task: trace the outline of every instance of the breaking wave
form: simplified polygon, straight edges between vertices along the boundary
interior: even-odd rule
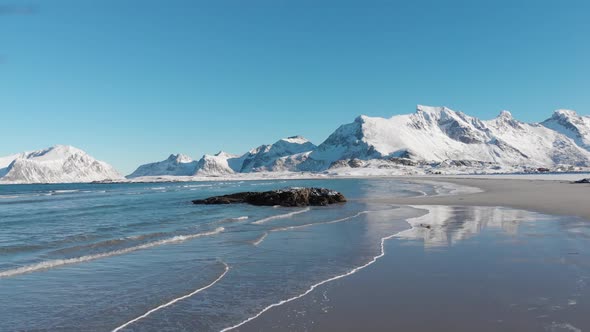
[[[289,218],[289,217],[310,211],[310,207],[304,209],[287,213],[278,215],[275,215],[258,220],[252,223],[255,224],[262,224],[272,220]]]
[[[73,190],[54,190],[50,191],[50,194],[62,194],[73,193],[80,192],[80,190],[75,190],[75,189]]]
[[[330,224],[342,222],[358,217],[361,215],[374,212],[380,212],[378,211],[372,211],[366,210],[368,211],[362,211],[350,216],[334,220],[323,222],[311,223],[299,225],[289,226],[276,228],[269,230],[272,232],[290,230],[304,228],[312,226],[327,224]]]
[[[253,245],[256,246],[257,246],[264,241],[264,239],[268,236],[268,232],[264,232],[261,236],[252,242]]]
[[[140,250],[146,249],[163,245],[179,243],[189,240],[201,237],[215,235],[224,231],[224,227],[219,227],[212,231],[186,235],[180,235],[131,247],[111,251],[102,253],[94,254],[71,258],[50,260],[28,265],[13,269],[5,270],[0,272],[0,278],[4,278],[38,271],[50,269],[67,265],[77,264],[99,259],[125,254]]]
[[[182,300],[193,296],[200,292],[205,290],[211,287],[221,280],[228,272],[230,268],[226,263],[222,263],[225,267],[224,272],[218,277],[214,281],[207,285],[198,289],[197,289],[190,293],[174,299],[166,303],[159,306],[148,311],[142,315],[135,318],[127,322],[112,330],[112,332],[117,332],[138,321],[149,316],[151,314],[159,310],[167,307],[177,302]]]

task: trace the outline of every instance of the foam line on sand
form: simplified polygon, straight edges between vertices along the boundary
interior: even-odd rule
[[[291,212],[283,214],[275,215],[258,220],[252,223],[255,224],[262,224],[272,220],[279,219],[283,219],[288,218],[292,216],[310,211],[310,207],[304,209]]]
[[[236,329],[253,320],[259,317],[264,313],[271,309],[303,297],[310,293],[314,290],[320,286],[328,283],[351,275],[371,265],[385,255],[385,241],[395,237],[399,233],[397,233],[381,238],[380,247],[380,253],[372,258],[370,261],[343,274],[335,276],[317,283],[311,286],[304,292],[300,294],[284,300],[269,305],[260,311],[256,314],[237,324],[223,329],[219,332],[225,332]]]
[[[207,285],[198,289],[197,289],[190,293],[174,299],[166,303],[152,309],[148,311],[142,315],[135,318],[127,322],[112,330],[112,332],[117,332],[142,319],[147,317],[153,313],[172,305],[180,301],[193,296],[213,286],[225,276],[229,270],[229,266],[225,263],[223,263],[225,267],[224,272],[217,278],[214,281]]]

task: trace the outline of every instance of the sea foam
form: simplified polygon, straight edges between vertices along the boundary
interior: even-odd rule
[[[289,218],[289,217],[310,211],[310,208],[306,208],[304,209],[295,211],[283,214],[275,215],[258,220],[252,223],[255,224],[262,224],[272,220]]]
[[[190,293],[174,299],[166,303],[159,306],[148,311],[142,315],[135,318],[112,330],[112,332],[117,332],[138,321],[149,316],[151,314],[159,310],[167,307],[177,302],[195,295],[196,294],[209,288],[214,285],[219,281],[227,274],[229,270],[229,266],[225,263],[223,263],[225,267],[224,272],[217,278],[214,281],[207,285],[198,289],[197,289]]]
[[[287,299],[274,303],[264,308],[256,314],[234,325],[222,329],[220,332],[225,332],[236,329],[253,320],[259,317],[267,311],[274,308],[303,297],[310,293],[320,286],[328,283],[351,275],[371,265],[384,256],[385,256],[385,241],[395,237],[399,233],[395,233],[385,237],[381,238],[380,245],[380,253],[372,258],[367,263],[352,269],[345,273],[324,280],[310,286],[305,292]],[[371,211],[363,211],[359,213],[366,213]],[[352,216],[346,218],[352,218]]]
[[[77,264],[99,259],[125,254],[136,251],[169,244],[174,244],[201,237],[218,234],[224,231],[224,227],[219,227],[212,231],[186,235],[180,235],[131,247],[97,254],[87,255],[73,258],[50,260],[28,265],[13,269],[5,270],[0,272],[0,278],[10,277],[22,274],[34,272],[42,270],[50,269],[67,265]]]
[[[264,232],[261,236],[252,242],[253,245],[256,246],[257,246],[264,241],[264,239],[268,236],[268,232]]]

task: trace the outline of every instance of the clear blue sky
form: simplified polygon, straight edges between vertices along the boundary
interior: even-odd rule
[[[357,115],[386,116],[413,112],[416,104],[444,105],[487,120],[506,108],[523,121],[542,121],[558,108],[576,109],[581,115],[590,113],[590,1],[408,1],[264,1],[220,0],[204,1],[58,0],[0,1],[0,156],[60,144],[74,145],[128,173],[139,164],[163,159],[171,153],[182,152],[194,157],[223,150],[236,153],[298,133],[319,144],[340,124],[351,122]]]

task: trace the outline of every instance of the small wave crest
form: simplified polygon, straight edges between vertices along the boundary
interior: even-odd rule
[[[182,185],[183,188],[194,188],[209,187],[213,187],[213,184],[200,184],[198,185]]]
[[[338,219],[323,222],[311,223],[299,225],[290,226],[274,228],[265,233],[261,236],[252,242],[253,245],[257,246],[264,241],[269,234],[269,232],[273,232],[293,230],[297,229],[306,228],[312,226],[322,225],[343,222],[353,219],[362,215],[374,212],[380,212],[379,210],[375,211],[368,210],[366,211],[362,211],[350,216]]]
[[[252,242],[253,245],[256,246],[257,246],[264,241],[264,239],[268,236],[268,232],[264,232],[261,236],[253,241]]]
[[[221,223],[235,223],[241,221],[247,220],[250,218],[247,216],[241,216],[237,217],[233,217],[222,219],[217,222]]]
[[[72,190],[53,190],[49,192],[50,195],[59,194],[64,194],[80,192],[80,190],[74,189]]]
[[[117,332],[138,321],[149,316],[150,315],[155,312],[162,309],[174,304],[175,303],[182,300],[193,296],[200,292],[205,290],[211,287],[221,280],[228,272],[230,268],[225,262],[223,264],[225,268],[222,274],[218,277],[212,282],[205,286],[195,290],[190,293],[174,299],[166,303],[159,306],[148,311],[142,315],[135,318],[119,326],[112,330],[112,332]]]
[[[121,246],[127,244],[131,241],[135,242],[164,236],[170,233],[158,232],[159,233],[154,233],[135,235],[116,239],[112,239],[95,243],[64,248],[56,250],[51,252],[51,254],[65,254],[73,252],[78,252],[86,250],[94,250],[103,248],[108,247],[112,247]],[[101,230],[116,229],[116,227],[105,227]]]
[[[0,195],[0,199],[13,199],[22,197],[24,196],[16,195]]]
[[[249,217],[247,216],[242,216],[240,217],[235,217],[222,219],[217,222],[221,224],[236,222],[241,221],[248,220]]]
[[[224,227],[219,227],[214,230],[206,232],[184,235],[179,235],[164,239],[122,249],[101,253],[82,256],[73,258],[49,260],[8,270],[0,271],[0,278],[11,277],[27,273],[50,269],[67,265],[77,264],[99,259],[125,254],[140,250],[146,249],[163,245],[179,243],[189,240],[201,237],[215,235],[224,231]]]
[[[312,226],[320,225],[337,223],[346,221],[360,216],[364,214],[375,212],[378,212],[376,211],[372,211],[366,210],[368,211],[362,211],[350,216],[334,220],[322,222],[304,224],[300,225],[289,226],[276,228],[269,230],[272,232],[280,231],[291,230],[309,227]]]
[[[279,219],[283,219],[288,218],[292,216],[310,211],[310,208],[306,208],[304,209],[287,213],[283,214],[275,215],[258,220],[252,223],[255,224],[263,224],[269,221]]]

